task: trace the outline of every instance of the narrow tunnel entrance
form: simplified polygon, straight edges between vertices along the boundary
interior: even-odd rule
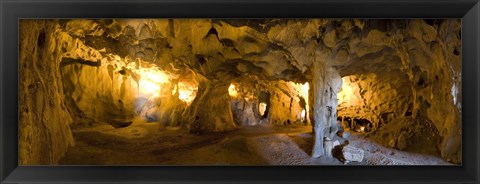
[[[344,129],[352,131],[359,133],[368,133],[372,131],[373,126],[371,122],[369,120],[360,118],[356,118],[341,116],[340,115],[337,119],[340,123]]]
[[[307,117],[307,104],[304,97],[299,97],[300,101],[299,102],[300,108],[301,106],[301,111],[300,113],[301,119],[300,119],[303,124],[308,124]],[[307,95],[308,97],[308,94]]]
[[[268,115],[270,107],[270,93],[265,91],[262,91],[258,97],[259,103],[259,108],[258,106],[259,112],[259,113],[262,119],[264,119],[268,117]]]

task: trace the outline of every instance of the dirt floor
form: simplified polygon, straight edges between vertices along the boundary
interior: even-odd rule
[[[131,125],[123,128],[114,128],[107,124],[74,130],[74,136],[76,145],[70,148],[66,154],[60,161],[59,165],[451,165],[437,156],[405,152],[390,148],[386,148],[359,135],[353,134],[350,138],[350,144],[365,151],[363,162],[352,162],[345,164],[335,158],[323,157],[314,160],[310,156],[313,145],[312,126],[287,127],[283,126],[245,126],[230,132],[201,135],[190,134],[185,130],[173,127],[162,127],[157,123],[135,122]]]

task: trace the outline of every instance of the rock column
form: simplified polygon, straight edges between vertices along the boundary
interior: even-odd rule
[[[341,87],[342,83],[340,76],[336,70],[320,62],[314,62],[312,68],[312,82],[310,83],[311,93],[310,104],[312,104],[313,110],[313,118],[312,122],[315,134],[314,147],[312,151],[312,155],[315,159],[327,153],[331,152],[332,147],[326,150],[324,144],[324,139],[330,142],[337,130],[336,114],[337,102],[337,94]]]
[[[230,97],[228,93],[228,85],[221,82],[213,82],[203,78],[200,82],[197,95],[195,99],[185,112],[184,117],[185,117],[184,121],[191,133],[200,134],[215,132],[222,132],[232,130],[236,127],[233,118],[230,102]]]

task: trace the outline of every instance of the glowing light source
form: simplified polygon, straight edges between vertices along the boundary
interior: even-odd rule
[[[264,115],[266,111],[267,104],[263,102],[262,101],[259,105],[259,110],[260,116],[264,116]]]
[[[160,86],[148,80],[140,80],[139,84],[140,86],[140,91],[142,94],[146,94],[151,95],[158,96],[158,91],[160,90]]]
[[[308,98],[309,84],[310,83],[306,82],[305,83],[301,85],[300,95],[308,102]]]
[[[307,82],[303,83],[305,84],[291,82],[289,83],[291,87],[295,89],[296,93],[303,98],[304,98],[307,103],[308,103],[308,99],[309,83]]]
[[[155,67],[151,67],[153,68],[141,68],[136,71],[141,77],[139,82],[140,92],[141,95],[149,95],[158,96],[161,89],[161,85],[165,83],[169,82],[169,75]]]
[[[355,103],[356,98],[355,91],[352,85],[354,85],[350,82],[350,78],[348,76],[342,78],[342,84],[343,82],[341,89],[338,94],[338,102],[339,104],[346,103]]]
[[[229,95],[232,97],[237,97],[238,95],[237,91],[236,90],[234,85],[232,83],[229,87],[228,92],[229,90]]]
[[[301,120],[302,122],[305,121],[306,112],[305,109],[302,109],[301,114]]]
[[[305,105],[306,106],[302,107],[302,111],[300,113],[300,119],[302,122],[306,120],[309,121],[307,118],[307,113],[305,109],[309,109],[309,102],[308,98],[309,94],[309,84],[310,83],[306,82],[303,84],[299,83],[289,82],[289,84],[295,91],[297,95],[305,100]]]
[[[198,88],[197,86],[193,85],[184,82],[180,82],[176,85],[178,86],[178,91],[179,95],[178,98],[183,101],[189,104],[195,99]]]

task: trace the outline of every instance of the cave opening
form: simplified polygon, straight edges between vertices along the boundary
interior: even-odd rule
[[[277,19],[258,21],[191,19],[73,19],[69,20],[24,20],[20,22],[21,50],[20,114],[21,118],[20,160],[23,164],[100,165],[311,165],[444,165],[461,163],[461,137],[458,133],[461,129],[461,51],[459,35],[460,20],[439,21],[434,24],[420,20],[393,21],[344,19],[298,20]],[[52,143],[52,151],[37,145]],[[49,153],[48,159],[38,153]]]
[[[258,98],[260,103],[259,104],[259,112],[262,119],[264,119],[268,117],[268,114],[270,106],[270,93],[269,93],[265,91],[261,91],[259,96]]]
[[[373,125],[369,120],[360,118],[342,117],[338,117],[337,120],[340,121],[343,128],[346,129],[357,132],[358,133],[368,133],[372,131]]]

